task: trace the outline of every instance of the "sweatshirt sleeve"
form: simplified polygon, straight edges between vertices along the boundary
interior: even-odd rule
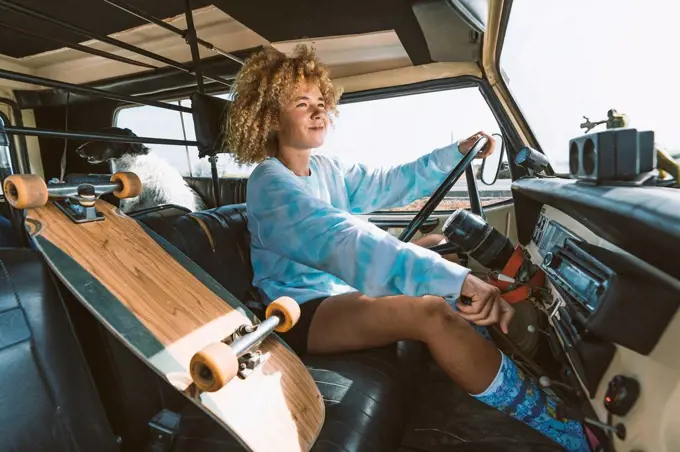
[[[458,148],[458,141],[448,146],[434,150],[412,162],[388,168],[369,169],[366,165],[358,163],[354,164],[346,164],[338,159],[334,159],[343,173],[350,203],[350,212],[355,214],[362,213],[369,213],[381,209],[405,206],[416,200],[432,195],[452,169],[461,161],[463,157]]]
[[[446,260],[436,253],[413,244],[403,242],[377,227],[306,193],[302,185],[295,178],[273,165],[265,165],[256,169],[250,176],[248,192],[248,215],[254,222],[252,232],[263,247],[272,252],[299,263],[334,275],[368,296],[376,297],[402,294],[411,296],[434,295],[455,299],[459,297],[462,285],[469,269]]]

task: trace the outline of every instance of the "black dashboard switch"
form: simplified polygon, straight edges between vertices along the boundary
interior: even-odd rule
[[[621,375],[617,375],[609,382],[607,391],[605,395],[604,404],[605,408],[611,413],[618,416],[625,416],[630,410],[639,397],[640,387],[638,382],[634,379]]]

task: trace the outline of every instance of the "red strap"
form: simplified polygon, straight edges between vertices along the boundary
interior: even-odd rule
[[[545,273],[540,268],[528,283],[521,285],[512,290],[508,291],[512,283],[507,281],[500,280],[493,277],[489,278],[488,282],[500,289],[502,293],[501,297],[508,303],[516,303],[526,299],[531,295],[533,286],[543,286],[545,279]],[[509,278],[515,279],[519,270],[524,262],[525,258],[521,245],[517,245],[513,253],[501,272],[501,274]]]
[[[517,245],[513,253],[503,269],[501,273],[508,277],[515,278],[516,275],[525,259],[523,251],[520,245]]]
[[[531,279],[528,284],[522,285],[508,292],[502,294],[501,296],[506,302],[511,303],[516,303],[524,300],[530,296],[532,292],[532,288],[535,286],[541,287],[544,283],[545,279],[545,273],[539,269],[535,275]]]

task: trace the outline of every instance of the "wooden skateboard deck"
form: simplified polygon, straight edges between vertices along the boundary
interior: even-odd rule
[[[78,223],[70,219],[51,200],[41,207],[26,210],[26,225],[34,242],[56,274],[81,302],[130,350],[224,427],[251,452],[308,451],[316,440],[324,421],[325,412],[322,398],[314,381],[302,362],[277,336],[269,334],[258,347],[267,359],[244,379],[236,376],[217,392],[201,392],[192,381],[189,369],[192,356],[208,345],[223,340],[243,324],[252,325],[249,311],[234,297],[199,267],[162,238],[152,238],[152,233],[105,201],[97,199],[94,206],[104,216],[97,221]]]

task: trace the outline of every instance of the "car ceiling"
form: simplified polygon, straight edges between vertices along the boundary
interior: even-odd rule
[[[285,2],[270,0],[193,0],[192,9],[214,5],[233,18],[271,42],[277,42],[316,37],[357,34],[388,30],[395,31],[414,65],[432,62],[427,44],[412,8],[413,0],[353,0],[318,2],[310,0],[289,0]],[[111,34],[147,24],[143,20],[123,12],[101,0],[11,0],[16,4],[23,5],[52,17],[100,34]],[[61,48],[61,44],[27,36],[0,26],[0,53],[13,58],[22,58]],[[71,43],[83,42],[86,38],[51,24],[2,8],[0,3],[0,24],[5,24],[39,34],[53,36]],[[126,0],[130,4],[156,17],[168,18],[184,13],[184,2],[180,0]]]
[[[10,0],[9,2],[29,8],[51,17],[100,34],[111,34],[147,24],[144,20],[123,12],[101,0]],[[15,58],[22,58],[61,48],[61,44],[29,36],[9,30],[4,26],[0,26],[0,54]],[[80,35],[44,21],[5,9],[0,2],[0,25],[8,25],[38,34],[51,36],[72,43],[79,43],[88,39]],[[128,3],[141,8],[155,17],[166,18],[184,13],[184,2],[180,0],[129,0]],[[209,5],[211,1],[195,0],[191,3],[193,8]]]

